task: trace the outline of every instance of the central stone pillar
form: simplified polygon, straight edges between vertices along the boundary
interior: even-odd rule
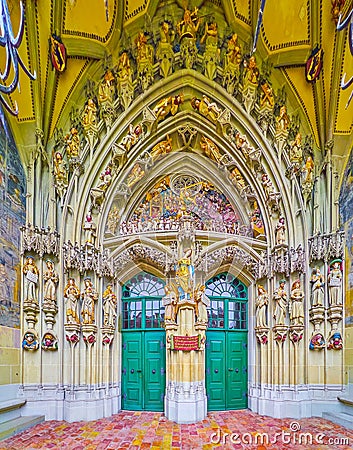
[[[165,403],[165,413],[167,418],[178,423],[193,423],[203,420],[207,414],[207,400],[205,386],[205,333],[208,321],[207,308],[209,301],[204,292],[206,286],[199,284],[196,287],[193,260],[192,240],[187,239],[181,240],[179,250],[179,258],[175,274],[175,282],[170,282],[166,287],[166,295],[163,300],[165,307],[165,322],[167,350],[167,373]],[[186,243],[192,246],[185,248]]]

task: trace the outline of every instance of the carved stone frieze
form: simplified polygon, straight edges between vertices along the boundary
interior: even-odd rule
[[[344,239],[345,235],[344,231],[335,231],[337,232],[326,234],[322,234],[318,233],[310,238],[309,239],[309,262],[320,260],[326,261],[333,259],[343,258],[344,250]]]
[[[20,228],[21,232],[21,254],[24,254],[26,252],[33,252],[37,253],[41,257],[45,254],[58,256],[59,252],[60,244],[60,236],[56,230],[53,230],[49,227],[45,228],[40,228],[29,223],[28,223]]]

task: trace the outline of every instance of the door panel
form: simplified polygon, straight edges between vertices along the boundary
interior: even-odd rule
[[[165,331],[157,332],[144,332],[145,340],[145,376],[144,405],[144,409],[152,411],[163,411],[165,386],[165,364],[166,360],[165,351]]]
[[[165,331],[148,332],[141,331],[133,332],[123,333],[122,370],[122,409],[140,410],[163,411],[165,384]]]
[[[208,410],[242,409],[247,407],[247,350],[246,346],[247,338],[247,332],[207,331],[206,358],[206,388],[208,399]]]
[[[225,381],[224,362],[226,347],[225,336],[225,332],[209,331],[207,334],[207,347],[206,379],[206,390],[208,397],[208,401],[209,409],[216,410],[220,410],[225,409],[225,398],[226,394],[225,389]]]
[[[143,381],[142,376],[143,356],[141,351],[142,343],[142,334],[137,332],[138,333],[123,333],[123,349],[122,372],[123,395],[122,404],[124,409],[139,410],[143,409]]]

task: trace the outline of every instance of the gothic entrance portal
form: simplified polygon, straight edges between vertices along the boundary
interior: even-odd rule
[[[240,281],[230,274],[222,273],[210,279],[206,284],[206,294],[210,299],[208,330],[206,334],[206,389],[208,401],[208,410],[242,409],[247,407],[247,305],[248,295],[246,286]]]
[[[161,327],[164,320],[164,310],[161,300],[164,294],[164,283],[158,278],[150,274],[142,272],[134,277],[125,284],[122,291],[123,308],[122,315],[123,319],[122,324],[122,409],[135,410],[163,411],[165,387],[165,330]]]

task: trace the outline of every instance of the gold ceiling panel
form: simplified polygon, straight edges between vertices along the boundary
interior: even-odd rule
[[[343,64],[342,69],[340,75],[340,80],[336,80],[336,84],[338,88],[338,97],[336,113],[335,128],[335,133],[340,134],[348,134],[352,133],[353,127],[353,98],[347,109],[346,107],[348,100],[353,88],[352,85],[347,89],[343,90],[339,87],[340,81],[344,73],[346,73],[346,83],[353,75],[353,57],[350,51],[348,38],[348,34],[346,31],[346,36],[344,50],[344,55],[340,55],[343,60]]]
[[[306,81],[305,76],[305,72],[304,67],[295,67],[283,69],[283,73],[285,76],[289,84],[292,91],[302,106],[302,110],[305,114],[308,121],[314,138],[317,145],[319,144],[318,127],[318,119],[314,96],[314,91],[313,84]],[[294,113],[298,113],[295,110]]]
[[[144,12],[149,4],[149,0],[125,0],[124,21],[127,21]]]
[[[251,21],[251,0],[232,0],[235,16],[239,19],[244,22],[248,25],[250,25]]]
[[[37,73],[37,82],[40,84],[43,91],[46,85],[49,71],[53,70],[49,55],[49,38],[52,32],[50,23],[53,12],[52,6],[52,2],[36,2],[35,4],[36,18],[40,17],[40,22],[38,19],[36,24],[37,42],[39,43],[37,55],[37,65],[36,69]],[[41,99],[44,106],[45,98],[44,92],[42,92]]]
[[[59,76],[57,86],[56,84],[55,99],[54,108],[52,114],[52,119],[50,129],[50,135],[52,135],[57,122],[60,117],[62,112],[66,106],[68,102],[73,91],[82,77],[89,63],[89,59],[68,58],[68,67],[71,69],[66,71]],[[82,103],[75,106],[82,106],[83,108],[84,103],[83,92],[82,93]]]
[[[108,20],[107,20],[104,0],[65,0],[63,12],[63,17],[62,34],[67,35],[85,37],[91,39],[95,39],[102,42],[106,42],[112,34],[116,17],[118,0],[108,0]]]
[[[290,2],[274,0],[267,0],[264,10],[262,34],[265,44],[270,51],[275,51],[281,49],[302,45],[306,45],[310,44],[310,2],[305,0],[291,0]]]

